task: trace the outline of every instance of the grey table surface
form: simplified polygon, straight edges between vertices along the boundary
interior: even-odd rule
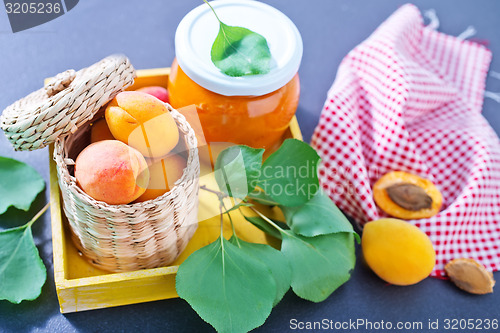
[[[41,86],[43,79],[70,68],[80,69],[110,54],[123,53],[129,57],[136,68],[169,67],[174,57],[174,33],[179,22],[189,10],[200,4],[202,0],[164,1],[108,1],[86,0],[64,15],[43,25],[15,34],[11,32],[5,11],[0,5],[0,110]],[[447,281],[429,278],[414,286],[404,287],[391,286],[378,279],[364,264],[358,254],[358,262],[351,279],[324,302],[316,304],[301,300],[290,292],[274,310],[265,324],[255,331],[290,331],[290,320],[317,321],[324,319],[349,322],[358,320],[402,322],[423,322],[423,329],[405,330],[409,332],[437,332],[428,328],[428,322],[439,320],[441,332],[445,331],[442,325],[445,319],[500,319],[500,298],[497,293],[483,296],[473,296],[460,291]],[[309,0],[265,0],[286,14],[296,23],[304,40],[304,55],[300,70],[301,96],[297,116],[306,140],[310,139],[329,88],[333,82],[339,63],[349,50],[366,38],[380,23],[406,1],[400,0]],[[48,278],[38,299],[16,305],[0,300],[0,332],[108,332],[135,331],[196,332],[211,331],[211,327],[201,320],[184,300],[175,299],[62,315],[59,309],[54,283],[50,220],[49,213],[34,225],[35,240],[48,271]],[[440,19],[440,31],[456,36],[472,24],[477,30],[477,38],[488,41],[494,56],[490,68],[500,73],[500,19],[500,1],[492,0],[414,0],[421,11],[434,7]],[[48,180],[48,149],[31,152],[14,152],[4,136],[0,134],[0,155],[16,158],[33,166]],[[11,209],[0,218],[0,227],[5,228],[20,225],[36,213],[48,200],[48,191],[39,196],[28,213]],[[500,134],[500,105],[486,98],[483,113],[495,130]],[[500,81],[489,76],[486,89],[500,92]],[[361,327],[345,331],[368,332],[372,330]]]

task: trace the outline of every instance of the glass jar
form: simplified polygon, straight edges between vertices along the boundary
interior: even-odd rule
[[[302,40],[296,27],[285,15],[269,5],[255,1],[222,0],[210,2],[224,24],[244,27],[261,34],[266,38],[272,55],[272,66],[270,72],[266,74],[237,77],[231,77],[224,74],[212,63],[210,56],[211,46],[217,35],[219,27],[218,21],[207,5],[201,5],[186,15],[179,25],[175,36],[176,58],[172,64],[168,87],[171,104],[175,109],[195,104],[207,143],[227,142],[261,148],[269,148],[280,141],[294,114],[298,105],[300,90],[299,78],[297,73],[302,55]]]

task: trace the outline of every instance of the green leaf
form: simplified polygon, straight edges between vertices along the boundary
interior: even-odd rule
[[[249,193],[253,191],[259,178],[262,166],[262,157],[265,149],[257,149],[246,146],[240,145],[229,147],[220,153],[215,166],[215,177],[221,191],[235,198],[244,199]]]
[[[243,215],[246,220],[264,232],[278,239],[282,239],[281,233],[275,228],[273,227],[267,222],[263,219],[259,217],[251,217]]]
[[[288,259],[292,267],[292,281],[291,286],[296,295],[307,300],[315,302],[320,302],[324,300],[340,286],[350,278],[350,272],[354,268],[355,262],[354,241],[352,233],[338,233],[318,236],[310,238],[295,234],[289,231],[282,231],[282,243],[281,250]]]
[[[275,281],[266,265],[223,238],[219,237],[216,241],[198,250],[189,256],[179,267],[176,278],[176,290],[180,297],[186,300],[199,315],[219,332],[247,332],[263,324],[270,313],[277,293]]]
[[[266,39],[261,35],[243,27],[229,26],[223,23],[219,20],[220,25],[219,32],[212,46],[211,53],[211,59],[215,66],[219,68],[224,74],[235,77],[247,75],[264,74],[268,73],[270,69],[271,55]]]
[[[270,271],[276,283],[277,293],[273,305],[274,306],[278,304],[289,289],[291,284],[291,267],[287,259],[283,254],[283,253],[275,249],[268,245],[252,243],[241,240],[233,235],[229,241],[233,244],[241,249],[246,255],[254,257],[264,263]]]
[[[319,157],[315,150],[306,143],[295,139],[286,139],[278,150],[269,156],[262,166],[261,176],[257,185],[263,189],[265,193],[280,205],[285,206],[299,206],[304,204],[312,198],[319,189],[319,184],[317,172],[317,166],[319,162]]]
[[[255,201],[264,205],[271,206],[275,206],[279,204],[276,202],[263,191],[258,188],[255,188],[254,191],[250,192],[248,196],[248,198],[249,198]]]
[[[31,230],[31,225],[26,225],[21,227],[0,231],[0,300],[6,300],[17,304],[24,300],[34,300],[40,295],[42,287],[46,280],[46,270],[34,242]]]
[[[286,219],[287,223],[294,232],[307,237],[311,237],[333,233],[344,232],[354,232],[351,224],[344,215],[327,195],[320,189],[313,198],[303,205],[298,207],[281,207]]]
[[[0,214],[3,214],[11,205],[22,210],[27,211],[38,194],[44,189],[45,185],[44,180],[37,171],[30,166],[26,164],[16,160],[0,156]]]

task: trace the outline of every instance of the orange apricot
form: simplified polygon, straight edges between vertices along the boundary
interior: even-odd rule
[[[146,190],[149,180],[149,173],[147,163],[144,157],[135,149],[117,140],[104,140],[89,145],[78,155],[75,165],[75,176],[78,184],[83,191],[96,200],[105,202],[113,205],[130,203],[143,194]]]
[[[443,200],[441,193],[433,183],[429,180],[406,172],[398,171],[394,171],[386,174],[382,177],[374,184],[373,189],[374,200],[381,210],[390,215],[397,218],[408,219],[418,219],[431,217],[435,215],[440,211]]]
[[[387,218],[369,222],[364,226],[361,243],[362,252],[366,262],[371,269],[382,279],[389,283],[402,286],[415,284],[426,278],[432,271],[435,265],[436,257],[435,251],[429,238],[425,233],[415,226],[407,222],[396,219]]]
[[[166,88],[159,86],[148,86],[137,89],[136,91],[143,92],[151,95],[157,98],[163,102],[167,103],[169,102],[169,98],[168,91]]]
[[[156,158],[167,155],[176,145],[179,139],[179,133],[175,121],[164,104],[156,98],[146,93],[134,91],[125,91],[118,94],[108,105],[105,112],[105,117],[110,130],[114,137],[119,140],[140,151],[146,157]]]
[[[172,154],[160,160],[152,162],[149,166],[150,176],[148,188],[146,190],[135,202],[141,202],[154,199],[169,191],[174,185],[176,181],[182,177],[183,171],[187,164],[186,160],[180,155]]]
[[[94,143],[99,141],[108,140],[115,140],[115,139],[111,133],[107,124],[104,118],[102,118],[92,123],[91,128],[91,143]]]

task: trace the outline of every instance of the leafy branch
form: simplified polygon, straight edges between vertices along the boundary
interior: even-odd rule
[[[350,223],[330,199],[320,190],[317,175],[318,155],[309,145],[298,140],[289,139],[263,163],[262,158],[264,150],[241,146],[230,147],[220,154],[215,165],[215,177],[220,190],[210,189],[203,185],[201,189],[218,196],[221,215],[221,233],[216,241],[196,251],[180,265],[176,280],[176,288],[179,296],[187,301],[200,316],[219,332],[249,331],[263,324],[274,307],[290,288],[300,297],[315,302],[323,301],[350,278],[350,273],[355,264],[354,241],[355,234]],[[236,233],[230,212],[239,211],[248,222],[281,241],[281,249],[277,250],[268,245],[244,242]],[[277,206],[283,211],[285,222],[270,219],[257,208],[256,203]],[[227,241],[222,235],[223,214],[227,214],[233,230],[233,236]],[[228,209],[223,200],[229,197],[240,201]],[[245,213],[243,206],[249,207]]]
[[[31,227],[49,208],[49,203],[28,222],[22,226],[0,231],[0,300],[5,300],[17,304],[24,300],[34,300],[40,295],[42,287],[46,280],[47,273],[34,242]],[[28,210],[35,198],[43,189],[45,185],[43,180],[36,170],[25,164],[16,160],[0,157],[0,214],[4,213],[8,207],[13,206],[20,209]]]

